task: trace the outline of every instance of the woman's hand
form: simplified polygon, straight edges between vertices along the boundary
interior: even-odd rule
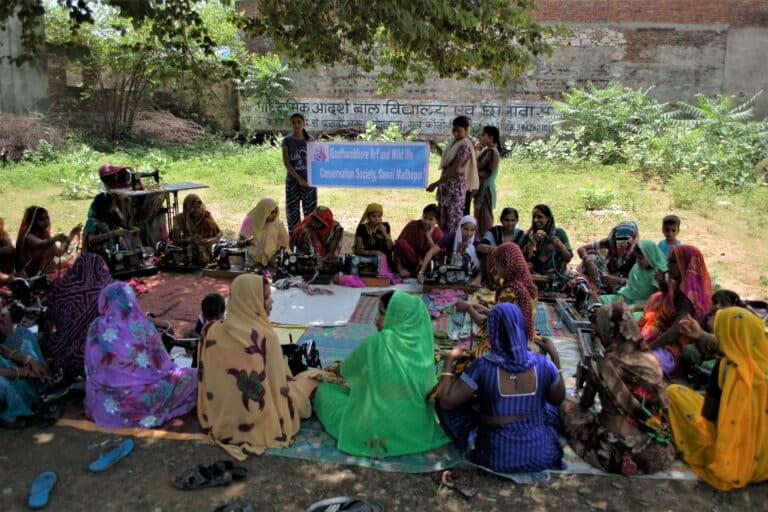
[[[425,280],[425,274],[423,271],[419,271],[417,275],[417,280],[419,284],[423,284]]]
[[[704,337],[706,333],[702,328],[698,321],[689,315],[686,315],[679,320],[679,326],[682,334],[690,338],[697,340]]]
[[[31,359],[25,364],[24,368],[29,369],[30,377],[40,379],[48,384],[52,384],[53,382],[48,373],[46,369],[37,361],[33,359]]]
[[[309,187],[308,181],[303,178],[298,178],[297,181],[300,187],[306,188],[310,188]]]
[[[543,353],[549,356],[552,361],[553,361],[559,370],[560,366],[560,361],[559,354],[551,338],[547,337],[542,337],[538,338],[534,338],[534,343],[539,346]]]
[[[432,192],[438,187],[439,183],[440,182],[433,182],[427,186],[426,191],[431,193]]]
[[[472,306],[466,301],[460,300],[459,299],[456,303],[455,308],[456,312],[465,312],[470,310]]]

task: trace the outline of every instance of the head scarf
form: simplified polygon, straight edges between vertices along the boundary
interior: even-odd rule
[[[537,204],[533,209],[537,209],[549,219],[549,220],[544,229],[545,233],[549,236],[552,237],[556,236],[556,224],[555,219],[549,206],[544,204]],[[528,234],[532,234],[536,231],[533,223],[533,221],[529,230],[528,229]]]
[[[477,221],[472,215],[463,216],[456,227],[453,244],[453,254],[466,254],[470,259],[473,269],[480,269],[480,264],[474,244],[474,238],[466,242],[462,239],[462,226],[468,223],[472,223],[477,231]]]
[[[92,322],[88,332],[85,351],[86,387],[86,410],[98,425],[110,427],[155,427],[163,424],[173,418],[187,413],[194,407],[196,395],[197,371],[193,369],[176,367],[164,347],[158,332],[139,306],[132,288],[123,282],[109,284],[101,290],[98,300],[99,316]]]
[[[316,240],[315,251],[323,258],[326,253],[326,244],[333,231],[333,228],[335,223],[332,211],[328,208],[324,206],[318,206],[314,212],[307,216],[297,225],[292,234],[293,238],[299,236],[304,228],[310,229],[316,232]],[[312,219],[317,219],[322,225],[322,229],[316,229],[312,224]]]
[[[253,243],[248,248],[249,256],[256,262],[263,265],[267,265],[276,252],[281,248],[289,249],[289,239],[287,230],[279,215],[270,223],[265,222],[269,216],[278,206],[276,200],[269,198],[263,198],[257,204],[247,215],[240,229],[240,236],[247,239],[253,237]]]
[[[673,282],[670,288],[670,300],[674,300],[674,291],[678,289],[690,300],[694,307],[696,319],[700,320],[710,311],[711,307],[712,286],[710,277],[702,254],[698,248],[690,245],[680,245],[671,249],[669,259],[675,261],[681,276],[681,281],[677,283]]]
[[[533,366],[535,355],[528,350],[527,321],[518,305],[508,303],[494,305],[488,316],[488,334],[490,346],[490,352],[482,356],[497,366],[511,373],[519,373]]]
[[[174,218],[174,231],[183,232],[188,235],[197,235],[206,238],[211,238],[217,236],[220,231],[210,212],[205,207],[200,197],[196,194],[188,194],[183,201],[183,212]],[[197,217],[193,217],[192,213],[194,206],[199,201],[203,206],[202,213]]]
[[[634,319],[630,309],[622,302],[613,302],[602,306],[597,312],[593,326],[595,334],[599,337],[603,345],[607,351],[619,350],[627,346],[637,348],[644,349],[643,342],[639,327]]]
[[[65,275],[55,281],[48,301],[47,320],[46,324],[49,332],[43,345],[43,351],[53,366],[61,369],[66,380],[70,381],[84,374],[83,358],[86,338],[90,324],[98,315],[98,300],[101,290],[112,282],[112,277],[105,262],[99,255],[92,253],[83,253]]]
[[[270,323],[264,304],[265,280],[258,274],[244,274],[233,280],[225,319],[212,323],[205,333],[200,353],[200,363],[203,370],[198,397],[198,417],[204,430],[210,433],[214,441],[236,459],[243,460],[249,455],[263,453],[266,448],[287,448],[300,428],[300,418],[309,416],[311,409],[309,395],[314,386],[303,388],[300,382],[303,378],[294,379],[282,354],[279,340]]]
[[[667,272],[667,259],[663,252],[655,242],[650,240],[640,240],[637,244],[644,257],[651,265],[653,271],[660,270],[663,272]]]
[[[537,297],[537,289],[532,279],[528,265],[522,252],[518,245],[512,242],[507,242],[494,249],[489,258],[489,264],[490,268],[502,267],[502,273],[499,277],[503,280],[499,288],[503,289],[508,288],[515,294],[515,302],[522,311],[527,321],[526,326],[526,331],[529,339],[532,339],[535,333],[535,321],[533,303]]]
[[[372,213],[378,213],[383,215],[383,209],[382,205],[375,203],[370,203],[366,208],[360,220],[359,224],[365,224],[368,220],[368,216]]]
[[[610,257],[614,260],[617,268],[621,268],[632,255],[637,242],[639,231],[637,224],[633,221],[628,221],[615,226],[611,231],[608,237],[608,249]],[[620,240],[629,242],[622,247],[617,244]]]

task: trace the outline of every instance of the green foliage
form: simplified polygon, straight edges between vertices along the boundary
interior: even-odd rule
[[[618,196],[609,186],[595,185],[588,185],[577,190],[576,197],[585,210],[591,211],[598,210],[609,209],[618,198]]]
[[[628,162],[666,180],[681,172],[720,187],[744,187],[754,185],[762,172],[757,164],[764,156],[768,138],[768,121],[752,122],[753,104],[760,93],[738,105],[733,96],[717,96],[711,99],[698,94],[696,105],[680,103],[678,111],[648,96],[651,89],[637,90],[612,84],[601,90],[590,84],[586,89],[575,89],[563,94],[563,101],[553,103],[560,113],[553,135],[545,140],[536,140],[514,148],[518,156],[558,161],[576,160],[607,164]]]
[[[159,87],[177,83],[190,90],[201,92],[203,84],[215,83],[236,73],[246,53],[234,24],[234,12],[222,6],[221,2],[208,2],[194,5],[206,34],[206,45],[194,45],[196,28],[186,27],[190,39],[181,46],[169,44],[158,34],[164,30],[149,18],[138,24],[136,18],[123,16],[124,9],[110,6],[108,1],[86,3],[90,16],[84,21],[74,17],[70,9],[51,0],[45,0],[45,30],[48,43],[66,50],[67,66],[82,71],[85,78],[81,98],[89,102],[102,114],[107,135],[112,138],[120,138],[131,132],[137,110],[146,102]],[[168,6],[156,8],[164,12]]]
[[[276,54],[257,55],[253,54],[244,67],[241,78],[236,80],[237,87],[243,97],[248,98],[255,98],[258,102],[267,103],[275,101],[288,95],[293,81],[288,75],[290,68],[281,62],[280,57]]]
[[[381,130],[371,121],[367,121],[365,127],[365,131],[358,136],[358,140],[369,142],[394,142],[413,141],[418,135],[418,131],[414,130],[404,134],[400,131],[399,125],[395,123],[391,123],[385,128]]]
[[[432,71],[441,76],[505,85],[535,64],[536,57],[550,54],[552,46],[548,39],[558,29],[533,22],[531,11],[536,8],[533,0],[453,0],[393,0],[386,2],[372,2],[364,0],[297,0],[282,2],[260,0],[253,2],[253,17],[241,12],[237,16],[237,26],[252,37],[264,37],[273,41],[277,51],[288,56],[297,67],[348,65],[370,72],[376,72],[383,90],[391,90],[410,81],[422,83]],[[208,55],[213,55],[217,46],[214,30],[206,21],[201,5],[215,2],[231,8],[235,1],[199,2],[192,0],[103,0],[99,2],[62,0],[73,31],[82,32],[99,21],[98,4],[115,7],[120,18],[131,21],[131,29],[141,31],[146,27],[159,48],[176,49],[189,68],[194,66],[198,49]],[[42,36],[36,28],[40,18],[49,8],[42,0],[3,0],[0,9],[0,23],[5,22],[18,7],[23,30],[22,39],[25,52],[16,61],[30,60],[41,50]]]

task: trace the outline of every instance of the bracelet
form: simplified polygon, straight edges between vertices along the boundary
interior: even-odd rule
[[[29,365],[30,362],[32,358],[31,359],[31,355],[27,355],[24,361],[23,365],[25,366]]]
[[[419,275],[424,275],[425,273],[424,271],[420,271],[416,274]]]
[[[453,373],[449,372],[443,372],[439,375],[442,377],[442,376],[446,376],[455,377],[455,375]]]
[[[18,367],[14,367],[14,368],[16,372],[15,380],[18,380],[20,377],[20,371]]]

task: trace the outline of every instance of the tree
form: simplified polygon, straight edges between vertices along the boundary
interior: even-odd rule
[[[120,15],[120,10],[107,5],[89,2],[88,6],[92,9],[90,20],[79,25],[76,30],[72,30],[73,21],[67,9],[50,0],[46,0],[45,29],[47,44],[64,49],[68,65],[83,69],[82,97],[92,102],[103,117],[106,134],[113,139],[131,132],[137,112],[159,84],[180,83],[187,89],[202,89],[204,84],[234,76],[242,61],[248,56],[232,21],[233,10],[223,8],[219,2],[208,2],[195,11],[202,21],[212,47],[211,51],[191,44],[182,47],[166,46],[157,33],[154,23],[148,22],[137,25]]]
[[[547,39],[556,29],[535,23],[529,14],[535,7],[533,0],[391,0],[383,3],[366,0],[253,0],[256,16],[237,15],[237,25],[250,36],[271,38],[278,52],[287,55],[295,66],[310,68],[320,65],[350,65],[368,72],[375,72],[385,89],[392,89],[409,81],[423,82],[433,71],[440,76],[477,81],[490,81],[499,86],[505,85],[533,64],[537,56],[550,54],[551,46]],[[193,0],[102,0],[118,10],[121,17],[131,21],[134,28],[149,26],[151,35],[166,46],[178,49],[181,56],[192,59],[195,55],[187,49],[194,47],[206,54],[212,53],[215,45]],[[42,0],[6,0],[0,10],[0,24],[15,12],[23,24],[24,55],[18,56],[17,61],[30,58],[39,47],[39,32],[35,26],[44,10]],[[67,9],[73,29],[94,21],[94,3],[87,0],[57,0]],[[228,6],[234,0],[222,0]]]

